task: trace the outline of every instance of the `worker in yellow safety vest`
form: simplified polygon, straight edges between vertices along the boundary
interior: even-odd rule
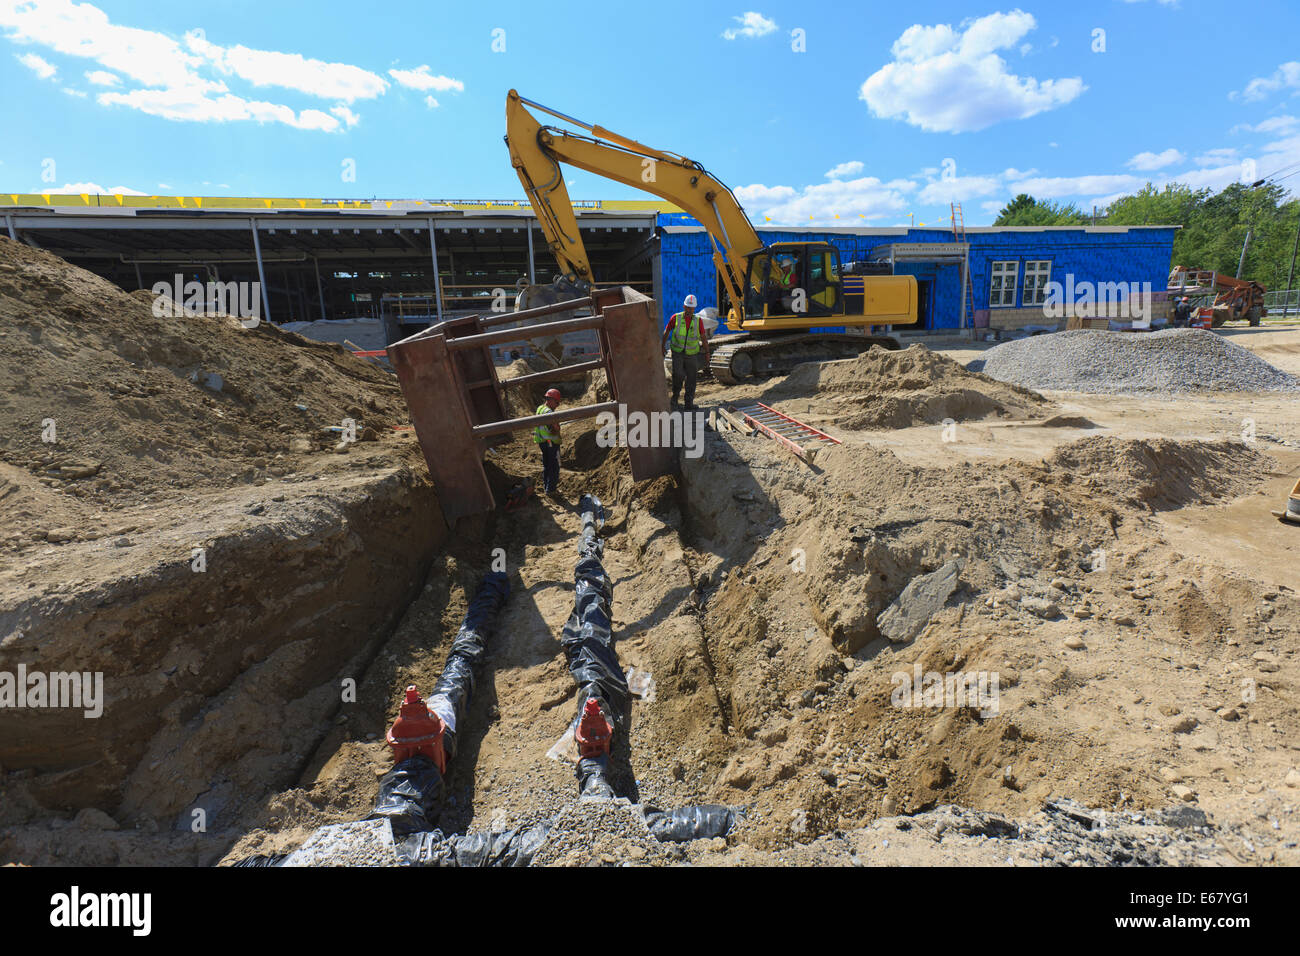
[[[533,440],[541,449],[543,464],[543,484],[545,493],[553,497],[558,493],[558,483],[560,468],[559,452],[560,448],[560,435],[557,422],[554,426],[544,424],[536,426],[533,431]],[[557,389],[551,388],[545,394],[545,402],[537,407],[535,414],[540,415],[555,411],[560,403],[561,395]]]
[[[703,350],[704,362],[709,363],[709,342],[702,321],[695,313],[696,297],[692,294],[685,296],[683,311],[673,315],[664,330],[660,348],[671,348],[672,374],[672,403],[676,405],[684,382],[685,385],[685,408],[693,411],[698,365],[697,355]]]

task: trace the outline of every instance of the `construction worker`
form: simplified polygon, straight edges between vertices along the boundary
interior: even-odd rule
[[[673,404],[676,405],[684,381],[686,396],[685,408],[692,411],[695,407],[694,398],[696,386],[698,353],[703,349],[704,362],[709,362],[709,347],[708,338],[701,319],[695,314],[696,298],[693,294],[687,294],[683,304],[683,311],[673,315],[664,330],[660,348],[671,348]]]
[[[1192,310],[1189,297],[1181,297],[1175,307],[1173,315],[1173,324],[1175,328],[1185,328],[1189,326]]]
[[[541,448],[543,464],[543,483],[545,492],[553,498],[557,493],[560,468],[559,452],[560,448],[560,437],[557,423],[554,427],[544,424],[535,427],[533,431],[533,439]],[[535,414],[540,415],[555,411],[560,403],[561,395],[557,389],[551,388],[545,394],[545,402],[537,408]]]

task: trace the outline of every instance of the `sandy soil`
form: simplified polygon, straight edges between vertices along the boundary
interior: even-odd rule
[[[615,628],[621,662],[653,678],[653,693],[635,702],[628,749],[616,776],[628,797],[665,807],[712,801],[747,807],[747,820],[731,837],[658,854],[605,837],[566,852],[560,863],[1051,863],[1072,860],[1036,820],[1056,797],[1109,814],[1151,815],[1175,805],[1205,810],[1210,828],[1160,831],[1164,863],[1298,863],[1300,530],[1270,516],[1300,472],[1300,398],[1240,394],[1171,399],[1025,392],[964,372],[981,345],[841,364],[747,387],[701,386],[701,406],[762,400],[808,419],[844,441],[805,464],[765,438],[709,432],[703,458],[683,460],[682,476],[634,486],[622,452],[598,448],[591,424],[565,426],[563,497],[442,527],[414,442],[383,426],[371,441],[334,453],[331,436],[291,424],[305,388],[323,423],[354,410],[387,427],[404,421],[392,380],[332,348],[229,326],[184,364],[148,352],[164,331],[148,327],[147,306],[29,252],[19,266],[0,264],[0,308],[9,308],[0,369],[10,387],[0,414],[25,436],[46,417],[87,416],[125,440],[95,444],[90,431],[57,462],[38,444],[5,438],[0,497],[12,517],[0,582],[0,671],[17,661],[123,668],[116,707],[88,733],[84,722],[0,737],[0,861],[213,863],[297,847],[316,826],[364,817],[391,762],[382,738],[406,684],[433,685],[475,584],[501,548],[514,586],[464,726],[440,825],[456,831],[574,814],[573,767],[546,755],[571,720],[575,692],[556,638],[571,609],[579,494],[593,491],[608,503],[606,565],[615,582]],[[898,706],[895,675],[997,672],[997,712],[966,706]],[[910,584],[955,561],[958,581],[909,641],[883,637],[876,619]],[[1231,331],[1234,340],[1288,371],[1300,372],[1300,330]],[[525,434],[491,451],[487,469],[497,492],[541,469]],[[186,563],[195,541],[222,555],[197,584]],[[243,347],[269,351],[275,377],[248,375]],[[222,359],[219,393],[188,378]],[[89,326],[96,297],[118,304],[98,331]],[[35,288],[48,321],[17,314]],[[187,826],[197,808],[214,821],[203,833]],[[183,428],[167,420],[172,405],[192,421]],[[98,361],[111,375],[76,374]],[[354,700],[337,690],[355,678]]]

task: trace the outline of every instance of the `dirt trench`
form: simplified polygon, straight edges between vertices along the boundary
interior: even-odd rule
[[[328,480],[328,492],[314,482],[297,483],[270,502],[260,489],[207,497],[189,513],[131,531],[130,558],[104,559],[122,553],[111,538],[46,549],[25,569],[29,582],[46,582],[56,566],[63,586],[48,588],[13,582],[0,614],[7,635],[0,649],[0,670],[102,674],[102,715],[90,719],[78,708],[29,707],[7,714],[0,726],[2,781],[0,860],[33,864],[206,863],[221,855],[219,843],[270,795],[294,784],[340,705],[345,682],[361,675],[418,590],[446,534],[432,488],[404,467]]]
[[[625,452],[598,447],[594,426],[566,427],[561,499],[468,519],[430,545],[429,566],[394,629],[355,627],[359,649],[331,671],[304,652],[336,643],[297,643],[201,705],[193,718],[156,733],[120,801],[91,804],[114,814],[115,832],[39,806],[24,780],[16,822],[0,844],[6,858],[34,862],[223,862],[294,849],[321,825],[363,818],[392,759],[382,738],[407,684],[431,688],[480,576],[502,560],[513,585],[462,728],[439,824],[447,833],[571,817],[578,790],[571,765],[547,756],[573,717],[574,689],[557,638],[571,608],[580,493],[596,493],[607,505],[605,565],[614,582],[614,635],[622,664],[653,679],[653,696],[636,700],[614,781],[634,800],[666,807],[715,802],[747,807],[748,818],[724,846],[683,850],[689,859],[744,864],[899,814],[919,814],[949,802],[1024,818],[1061,793],[1090,806],[1144,808],[1168,805],[1169,767],[1221,774],[1228,765],[1188,754],[1260,746],[1259,735],[1299,730],[1288,694],[1294,666],[1283,650],[1296,635],[1297,597],[1171,550],[1158,532],[1159,517],[1234,500],[1252,488],[1264,460],[1240,444],[1091,438],[1069,443],[1046,460],[914,466],[879,448],[852,444],[804,465],[764,438],[709,433],[702,459],[683,459],[683,475],[635,485],[627,475]],[[894,676],[919,666],[923,672],[999,671],[1002,709],[992,718],[968,707],[897,707]],[[894,644],[875,630],[877,616],[910,582],[956,558],[963,562],[959,587],[913,640]],[[487,471],[497,494],[541,469],[526,434],[488,455]],[[374,559],[350,548],[330,575],[317,576],[310,563],[283,569],[287,579],[345,581]],[[1261,697],[1232,725],[1213,711],[1232,699],[1238,674],[1258,677]],[[406,588],[417,570],[393,540],[392,556],[363,580]],[[566,851],[562,863],[602,862],[621,853],[605,845]],[[278,672],[313,674],[296,697],[270,679]],[[195,808],[217,824],[201,835],[183,829]],[[356,676],[356,699],[338,699],[341,676]],[[141,816],[128,799],[167,809]],[[260,541],[278,562],[284,553],[265,535]],[[197,750],[195,770],[177,773]]]

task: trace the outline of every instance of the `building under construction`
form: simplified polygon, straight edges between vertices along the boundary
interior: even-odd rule
[[[528,203],[484,201],[266,199],[186,197],[4,195],[1,210],[9,237],[43,248],[132,290],[184,275],[186,280],[260,283],[262,315],[277,323],[363,317],[384,321],[388,342],[446,317],[512,309],[517,282],[549,283],[558,268]],[[964,227],[956,221],[948,228],[826,227],[758,229],[766,242],[821,240],[836,246],[842,263],[866,263],[868,269],[917,277],[919,330],[946,331],[985,326],[1014,330],[1039,323],[1049,282],[1149,284],[1162,299],[1176,229],[1170,226]],[[708,235],[700,224],[668,203],[650,200],[575,202],[575,210],[598,282],[629,286],[655,298],[666,320],[689,292],[698,295],[702,306],[717,304],[717,282]]]

